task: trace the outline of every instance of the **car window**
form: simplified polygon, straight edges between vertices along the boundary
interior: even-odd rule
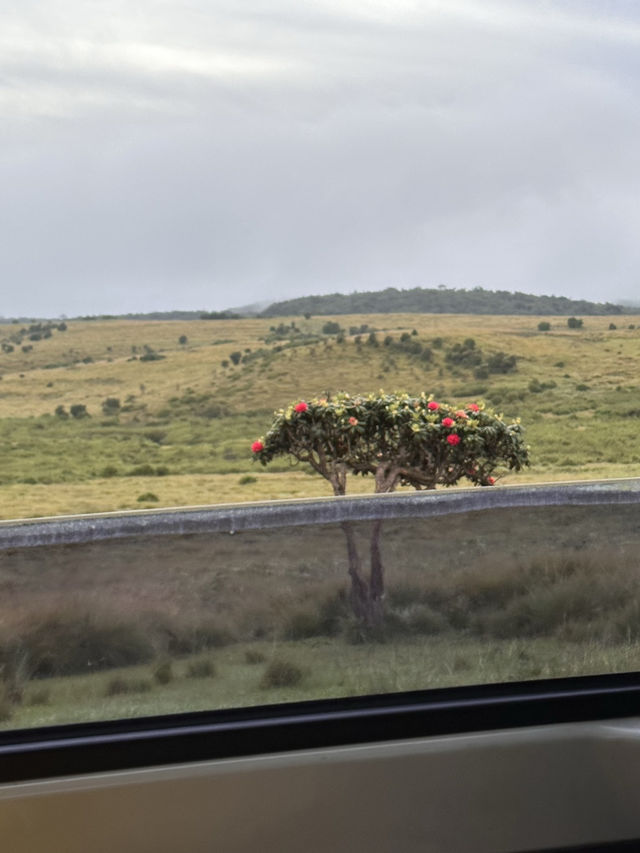
[[[514,2],[425,4],[364,2],[155,4],[3,4],[0,168],[2,225],[0,339],[0,724],[5,730],[304,701],[636,671],[638,651],[638,517],[640,304],[635,286],[638,127],[633,106],[639,19],[634,7]]]

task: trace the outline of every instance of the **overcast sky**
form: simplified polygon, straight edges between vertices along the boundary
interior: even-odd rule
[[[315,293],[418,286],[483,287],[611,300],[640,298],[640,2],[621,0],[297,0],[0,0],[0,315],[50,316],[198,308],[215,309]]]

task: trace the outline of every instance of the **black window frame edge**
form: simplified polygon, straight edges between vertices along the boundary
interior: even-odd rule
[[[640,672],[621,673],[428,690],[220,710],[0,731],[0,784],[4,784],[189,763],[438,736],[640,716]]]

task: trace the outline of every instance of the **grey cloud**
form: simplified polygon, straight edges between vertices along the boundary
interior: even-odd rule
[[[636,108],[640,11],[620,3],[618,19],[604,14],[598,3],[463,2],[314,4],[313,8],[294,3],[193,3],[187,8],[100,3],[101,15],[89,14],[87,3],[26,4],[3,38],[0,113],[6,132],[0,144],[2,314],[110,312],[177,308],[214,308],[312,292],[439,284],[507,288],[606,299],[636,297],[640,119]]]

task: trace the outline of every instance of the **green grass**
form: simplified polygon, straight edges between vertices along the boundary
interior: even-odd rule
[[[432,360],[427,362],[395,349],[356,344],[354,335],[341,344],[319,332],[327,318],[295,319],[301,331],[321,337],[315,344],[269,340],[272,320],[134,322],[120,320],[68,323],[68,330],[36,343],[32,352],[0,353],[0,450],[4,462],[0,474],[0,518],[134,508],[138,496],[148,491],[158,496],[157,505],[195,504],[329,493],[314,477],[300,479],[285,460],[259,470],[252,462],[249,445],[269,427],[272,410],[293,400],[333,391],[426,390],[454,403],[482,398],[509,417],[521,416],[531,448],[532,468],[507,482],[638,475],[640,468],[636,366],[640,355],[640,321],[625,317],[639,328],[608,330],[610,317],[586,317],[584,330],[568,331],[564,318],[552,318],[551,332],[537,332],[538,317],[439,315],[372,315],[337,318],[344,328],[368,322],[380,341],[416,329],[410,339],[432,348]],[[471,336],[486,356],[499,350],[517,356],[517,372],[477,380],[472,371],[446,362],[449,349]],[[91,417],[78,420],[53,416],[57,406],[86,405]],[[165,356],[161,362],[140,362],[145,344]],[[117,415],[103,415],[102,402],[115,397],[122,403]],[[236,366],[221,366],[234,350],[248,359]],[[203,486],[202,478],[234,477],[233,485],[216,479]],[[12,326],[0,327],[0,340],[16,331]],[[153,477],[132,482],[146,469]],[[189,338],[186,347],[177,342],[184,333]],[[360,479],[355,488],[366,491],[369,487]],[[442,348],[432,347],[435,338],[442,338]]]
[[[493,683],[610,672],[634,671],[640,668],[640,643],[634,642],[604,647],[594,642],[567,642],[563,644],[547,639],[481,641],[462,637],[448,636],[382,644],[352,645],[338,639],[325,638],[274,644],[236,644],[215,653],[216,677],[195,678],[190,675],[191,658],[174,661],[175,676],[164,686],[153,681],[151,666],[132,667],[93,675],[47,679],[47,704],[32,704],[29,698],[43,688],[37,681],[27,687],[25,704],[13,708],[11,718],[2,723],[3,729],[237,707],[306,700],[487,683]],[[303,672],[300,681],[289,687],[264,687],[264,675],[275,655],[293,662]],[[251,651],[268,654],[268,660],[260,664],[247,663],[246,654]],[[116,681],[125,686],[120,690],[109,690]]]

